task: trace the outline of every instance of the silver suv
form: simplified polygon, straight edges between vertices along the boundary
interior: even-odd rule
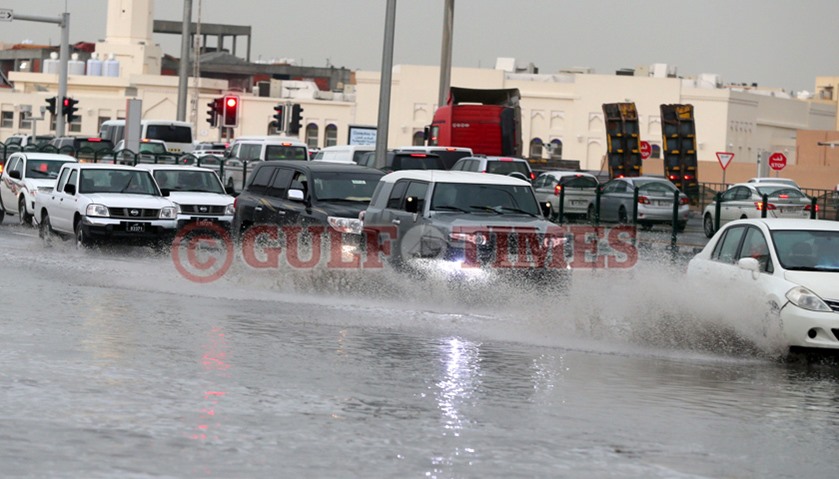
[[[498,174],[512,176],[527,180],[532,182],[536,177],[532,170],[528,161],[522,158],[489,156],[474,156],[462,158],[451,167],[451,171],[466,171]]]
[[[546,220],[529,182],[508,176],[479,174],[468,172],[429,170],[402,170],[382,177],[366,211],[361,215],[366,233],[378,235],[380,244],[390,243],[390,262],[396,269],[407,268],[413,271],[418,267],[461,276],[522,274],[539,279],[564,279],[567,275],[568,243],[564,231]]]

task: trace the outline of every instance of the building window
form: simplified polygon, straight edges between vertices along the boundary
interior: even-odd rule
[[[424,146],[425,140],[425,138],[424,131],[415,131],[412,138],[412,146]]]
[[[31,111],[29,112],[24,111],[24,108],[21,108],[19,117],[18,128],[22,130],[29,130],[32,128]],[[24,106],[30,106],[28,105],[21,105]]]
[[[318,148],[318,126],[313,123],[309,123],[306,128],[306,143],[309,148]]]
[[[558,158],[562,158],[563,148],[563,142],[559,139],[552,139],[548,147],[550,152],[551,157]]]
[[[651,158],[661,158],[661,148],[659,145],[653,144],[651,146]]]
[[[0,114],[0,128],[14,128],[14,111],[3,111]]]
[[[110,117],[104,116],[99,116],[97,122],[97,132],[102,130],[101,129],[102,125],[105,121],[109,121],[110,119]]]
[[[331,124],[326,127],[325,132],[325,146],[328,147],[337,145],[337,138],[338,134],[337,129],[337,125]]]
[[[542,140],[538,138],[535,138],[530,142],[529,157],[533,159],[537,159],[542,157],[543,148],[543,144]]]
[[[67,131],[69,132],[76,133],[80,133],[81,131],[81,117],[77,115],[73,122],[69,123],[67,126]]]

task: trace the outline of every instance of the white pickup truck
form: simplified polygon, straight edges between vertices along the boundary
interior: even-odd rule
[[[35,203],[35,219],[39,224],[40,235],[46,243],[50,243],[54,234],[63,237],[75,237],[78,246],[83,247],[99,241],[124,242],[162,246],[171,242],[177,227],[177,207],[167,198],[162,195],[150,172],[130,166],[88,163],[66,163],[60,170],[55,188],[50,192],[37,195]]]
[[[0,177],[0,223],[6,214],[17,215],[21,224],[27,225],[31,224],[34,208],[34,201],[38,194],[50,191],[54,188],[61,166],[65,163],[78,161],[71,156],[58,154],[35,152],[19,152],[11,154]]]

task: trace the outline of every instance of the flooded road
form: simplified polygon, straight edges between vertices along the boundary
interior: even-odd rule
[[[839,372],[834,364],[792,365],[779,361],[780,349],[770,335],[757,333],[752,304],[734,291],[726,298],[685,283],[680,267],[647,258],[629,271],[592,273],[576,278],[569,293],[548,295],[536,288],[510,286],[461,290],[429,281],[413,281],[390,272],[257,271],[236,263],[221,280],[205,284],[188,281],[176,270],[170,257],[141,249],[77,251],[67,243],[44,249],[34,230],[15,226],[9,217],[0,228],[0,415],[0,469],[3,477],[386,477],[813,478],[836,476],[839,435]]]

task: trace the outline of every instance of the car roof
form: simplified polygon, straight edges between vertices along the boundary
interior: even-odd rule
[[[111,163],[107,164],[99,163],[95,163],[79,162],[77,164],[80,169],[107,169],[118,170],[135,171],[139,169],[134,166],[130,165],[114,164]]]
[[[182,171],[196,171],[203,172],[207,171],[212,172],[215,170],[209,168],[199,167],[191,165],[175,165],[157,164],[139,163],[137,165],[133,165],[137,168],[144,169],[154,172],[153,171],[163,170],[176,171],[184,170]]]
[[[31,152],[28,151],[24,152],[17,152],[14,154],[25,156],[27,160],[39,160],[62,161],[69,161],[76,162],[77,159],[69,155],[52,153],[36,152]]]
[[[451,151],[468,152],[472,155],[472,149],[467,147],[441,146],[428,146],[414,145],[412,146],[405,146],[394,148],[394,150],[417,151],[426,151],[430,152],[443,151]]]
[[[839,222],[796,218],[748,218],[730,222],[725,226],[740,224],[746,224],[763,225],[768,229],[772,231],[795,230],[839,231]]]
[[[435,170],[401,170],[390,173],[383,177],[382,181],[393,182],[403,179],[413,179],[431,182],[442,183],[460,183],[530,186],[530,183],[524,180],[510,176],[461,171]]]
[[[313,172],[355,172],[376,173],[383,174],[382,170],[358,165],[354,163],[329,162],[325,161],[306,161],[284,160],[271,160],[269,161],[262,161],[256,166],[281,165],[287,166],[291,165],[298,168],[306,169]]]
[[[471,156],[469,157],[463,157],[457,161],[461,161],[470,159],[474,159],[492,161],[505,161],[524,162],[530,164],[526,159],[514,157],[506,156]]]
[[[751,188],[763,187],[768,186],[776,186],[786,188],[795,188],[795,185],[788,183],[783,183],[764,181],[754,182],[737,183],[729,187],[729,189],[738,186],[743,186]]]
[[[327,147],[321,148],[317,150],[318,152],[339,151],[349,151],[353,150],[362,151],[375,151],[375,145],[334,145]]]
[[[233,143],[251,142],[274,143],[291,143],[297,146],[306,146],[306,144],[296,138],[286,137],[275,135],[268,135],[266,136],[241,136],[234,139]]]
[[[561,177],[566,176],[583,176],[592,178],[597,179],[597,177],[590,173],[580,171],[558,170],[547,170],[549,171],[544,171],[540,173],[540,175],[549,174],[555,176]]]

